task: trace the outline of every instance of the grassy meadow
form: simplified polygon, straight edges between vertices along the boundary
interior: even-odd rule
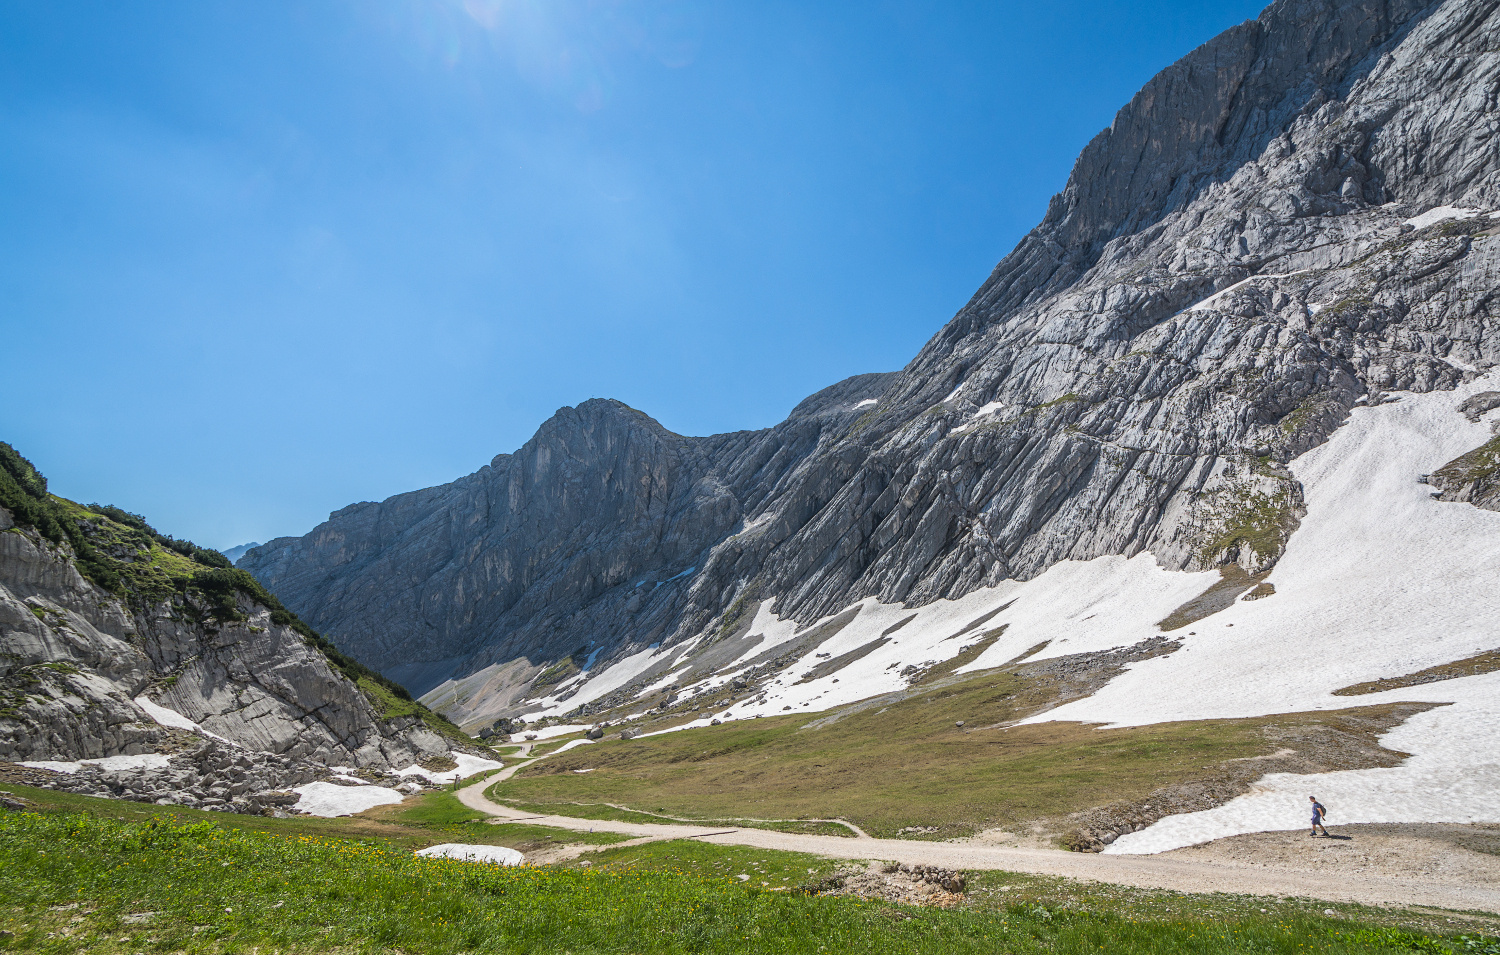
[[[920,826],[926,838],[951,838],[995,827],[1023,833],[1042,827],[1062,828],[1066,815],[1101,805],[1142,802],[1159,788],[1217,778],[1229,761],[1266,756],[1309,735],[1371,736],[1366,721],[1382,717],[1382,708],[1105,729],[1078,723],[1014,724],[1035,708],[1047,689],[1012,672],[994,671],[924,690],[877,706],[858,704],[830,716],[787,715],[623,741],[609,740],[540,760],[490,789],[491,798],[528,810],[602,819],[660,821],[645,812],[710,822],[753,817],[783,819],[846,819],[875,836],[907,835]],[[1310,752],[1331,752],[1321,744]]]
[[[0,814],[0,951],[126,955],[133,953],[724,953],[1210,953],[1496,952],[1500,948],[1478,936],[1443,936],[1315,914],[1303,905],[1258,912],[1252,904],[1193,913],[1190,903],[1151,919],[1138,909],[1053,903],[1028,895],[976,905],[947,911],[804,894],[796,886],[825,872],[828,863],[794,854],[670,842],[608,851],[579,864],[546,869],[423,859],[386,840],[354,840],[236,827],[243,817],[197,822],[161,817],[127,822],[104,814],[55,811]]]

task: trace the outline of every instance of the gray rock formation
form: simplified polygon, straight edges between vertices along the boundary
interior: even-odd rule
[[[10,511],[0,512],[0,623],[0,760],[75,760],[159,752],[175,735],[135,702],[142,697],[202,726],[201,738],[218,737],[262,761],[275,756],[283,768],[297,762],[392,768],[449,751],[449,744],[414,717],[384,720],[363,692],[331,666],[327,658],[290,627],[273,622],[269,610],[241,596],[242,621],[206,622],[188,594],[136,608],[81,577],[68,545],[51,543],[31,528],[14,527]],[[306,776],[305,767],[285,774]]]
[[[250,543],[241,544],[227,549],[222,552],[226,558],[232,562],[236,561],[248,551],[256,547],[260,546],[259,542],[248,542]]]
[[[1449,389],[1500,362],[1500,319],[1493,301],[1500,270],[1500,177],[1495,91],[1500,85],[1500,4],[1491,0],[1279,0],[1256,19],[1229,30],[1157,75],[1088,146],[1042,222],[1001,263],[969,302],[900,373],[853,378],[808,399],[774,429],[689,439],[616,402],[594,401],[558,413],[519,451],[449,485],[342,509],[304,538],[281,538],[248,552],[239,562],[346,650],[423,688],[444,676],[498,667],[482,692],[503,705],[523,698],[537,678],[651,643],[726,636],[764,599],[781,615],[809,623],[867,596],[915,606],[1039,572],[1061,560],[1150,552],[1167,568],[1194,569],[1235,562],[1253,573],[1272,566],[1301,517],[1301,493],[1284,464],[1327,438],[1357,403],[1381,401],[1385,391]]]

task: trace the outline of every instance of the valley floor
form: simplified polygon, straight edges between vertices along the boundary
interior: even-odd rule
[[[1242,951],[1292,953],[1500,953],[1499,920],[1479,913],[1405,906],[1380,908],[1299,898],[1266,898],[1199,885],[1190,894],[1011,872],[970,870],[962,896],[936,900],[946,907],[823,894],[831,878],[852,868],[817,855],[683,838],[644,841],[599,829],[591,833],[483,818],[444,791],[341,819],[252,817],[146,805],[13,786],[32,812],[0,812],[0,952],[225,955],[244,952],[397,954],[504,952],[767,952],[976,953],[1129,953],[1171,955]],[[445,841],[513,846],[535,858],[550,852],[561,859],[556,865],[511,867],[421,857],[410,850]],[[1113,866],[1152,859],[1077,856]],[[843,847],[899,841],[833,837]]]
[[[835,859],[885,861],[973,870],[1002,870],[1189,893],[1216,892],[1309,898],[1384,906],[1419,906],[1500,913],[1500,860],[1491,830],[1459,826],[1356,826],[1333,830],[1336,838],[1310,838],[1304,833],[1265,833],[1152,856],[1110,855],[988,844],[980,839],[952,842],[829,836],[750,828],[589,819],[532,813],[495,803],[485,791],[527,764],[516,763],[494,776],[458,791],[461,802],[496,818],[579,831],[618,833],[645,840],[694,839],[709,843],[808,853]],[[1449,838],[1432,840],[1431,830],[1443,830]]]

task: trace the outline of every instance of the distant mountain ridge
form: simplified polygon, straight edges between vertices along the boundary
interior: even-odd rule
[[[248,542],[250,543],[241,544],[227,549],[222,552],[226,558],[232,562],[236,561],[251,549],[260,546],[259,542]]]
[[[917,608],[1041,574],[1061,562],[1145,554],[1172,571],[1236,565],[1248,575],[1273,568],[1305,514],[1302,488],[1286,464],[1329,438],[1355,407],[1380,403],[1386,392],[1452,390],[1500,363],[1499,253],[1500,161],[1492,135],[1500,28],[1494,1],[1281,0],[1160,72],[1087,147],[1041,223],[999,265],[966,306],[900,372],[855,377],[811,396],[775,429],[696,438],[677,435],[617,401],[592,401],[556,413],[523,448],[454,483],[346,508],[302,538],[279,538],[247,552],[238,562],[351,654],[424,690],[449,679],[448,711],[472,724],[565,701],[558,672],[600,674],[651,645],[695,647],[679,674],[726,680],[751,658],[726,649],[764,609],[805,627],[867,599]],[[621,670],[616,695],[627,700],[650,684]],[[1463,475],[1489,499],[1472,466]]]

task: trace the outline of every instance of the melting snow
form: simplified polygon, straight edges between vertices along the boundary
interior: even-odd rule
[[[1399,767],[1325,773],[1316,775],[1272,774],[1259,779],[1251,792],[1215,809],[1169,817],[1142,831],[1121,836],[1106,852],[1118,854],[1156,853],[1242,833],[1309,828],[1311,794],[1329,809],[1328,825],[1422,821],[1458,823],[1482,823],[1500,820],[1500,762],[1493,743],[1500,730],[1500,673],[1356,698],[1360,704],[1397,700],[1455,701],[1450,705],[1420,714],[1381,737],[1385,748],[1416,754]]]
[[[857,410],[861,408],[872,406],[878,404],[878,399],[871,398],[869,399],[865,399],[853,405],[851,410]]]
[[[1269,273],[1253,275],[1231,285],[1188,307],[1185,311],[1197,311],[1215,307],[1215,303],[1232,292],[1249,283],[1260,279],[1285,278],[1298,273]]]
[[[158,754],[140,754],[136,755],[124,755],[76,761],[24,761],[17,764],[26,767],[67,774],[79,772],[86,766],[92,766],[108,772],[124,772],[165,768],[170,762],[170,756]]]
[[[1406,220],[1403,224],[1412,226],[1419,230],[1441,222],[1456,219],[1460,220],[1473,218],[1482,214],[1482,210],[1477,209],[1444,205],[1432,208],[1412,218]]]
[[[524,861],[524,856],[517,850],[499,846],[464,844],[441,844],[418,850],[415,854],[419,856],[486,862],[506,866],[521,865]]]
[[[432,782],[440,783],[451,782],[467,778],[478,773],[504,767],[500,761],[459,753],[454,755],[457,766],[452,770],[438,772],[426,770],[419,766],[413,765],[399,771],[400,776],[415,775],[421,776]]]
[[[334,817],[358,813],[380,805],[398,804],[405,798],[397,790],[373,785],[345,786],[327,782],[315,782],[292,789],[301,797],[294,808],[301,812],[322,817]]]
[[[135,698],[134,702],[152,718],[159,725],[196,732],[222,742],[238,745],[223,737],[208,731],[199,724],[176,711],[156,703],[143,695]]]

